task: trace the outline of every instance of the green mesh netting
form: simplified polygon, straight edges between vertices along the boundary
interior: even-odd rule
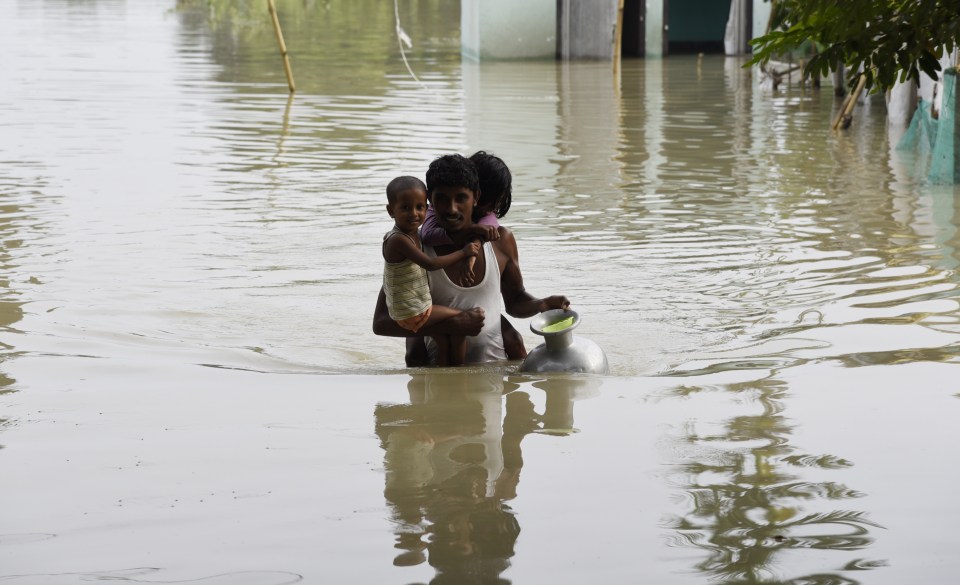
[[[957,147],[960,120],[957,115],[956,93],[957,69],[950,69],[945,71],[943,79],[943,96],[938,120],[932,117],[930,103],[921,100],[910,124],[897,146],[897,150],[911,150],[918,154],[918,160],[928,161],[927,179],[934,184],[960,184],[960,151]]]

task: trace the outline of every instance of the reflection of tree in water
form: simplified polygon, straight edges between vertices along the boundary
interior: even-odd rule
[[[33,235],[37,227],[38,223],[34,216],[35,212],[29,204],[22,204],[15,201],[16,190],[12,189],[7,193],[8,201],[0,205],[0,243],[0,269],[4,275],[0,280],[0,329],[5,333],[22,333],[12,327],[24,318],[23,307],[25,303],[20,292],[10,283],[16,276],[20,263],[15,254],[25,242],[25,236]],[[14,392],[13,384],[17,381],[5,372],[6,363],[19,355],[17,349],[9,343],[4,342],[0,344],[0,396]],[[8,185],[15,184],[24,189],[29,189],[35,186],[29,180],[0,174],[0,191],[6,190]],[[0,432],[11,423],[10,419],[0,417]],[[38,282],[34,277],[28,280],[32,285]],[[33,196],[32,192],[28,191],[27,196]]]
[[[837,469],[852,466],[850,462],[831,455],[815,456],[796,454],[788,442],[792,427],[782,415],[785,383],[768,379],[756,384],[731,386],[734,391],[755,391],[763,412],[757,415],[736,417],[728,421],[724,435],[700,436],[692,431],[685,440],[699,449],[691,456],[696,460],[683,466],[684,484],[692,501],[692,511],[674,519],[669,524],[680,534],[679,543],[705,549],[710,555],[696,567],[716,582],[746,584],[779,582],[774,559],[776,552],[809,548],[848,551],[864,549],[872,542],[868,527],[878,527],[861,512],[844,510],[804,513],[804,509],[829,501],[857,498],[863,494],[835,482],[808,482],[789,472],[790,467]],[[790,579],[788,583],[859,583],[853,579],[834,572],[823,572]],[[711,449],[711,443],[748,442],[753,445],[739,450],[720,445]],[[854,561],[844,568],[861,570],[883,564]],[[683,389],[680,394],[691,394],[697,390]]]
[[[394,3],[381,0],[357,0],[330,2],[278,0],[276,4],[298,89],[298,95],[317,93],[326,95],[349,94],[357,87],[389,89],[384,79],[404,71],[397,44]],[[175,10],[187,34],[186,41],[194,44],[193,34],[206,37],[200,47],[210,53],[218,67],[217,80],[257,84],[256,92],[260,94],[264,82],[276,83],[280,91],[286,93],[286,85],[272,22],[265,1],[241,2],[234,0],[178,0]],[[408,57],[420,67],[435,69],[440,58],[459,65],[458,35],[460,14],[459,4],[441,0],[420,0],[416,3],[400,2],[399,7],[402,26],[415,43],[408,51]]]
[[[0,248],[0,269],[4,275],[0,280],[0,329],[7,333],[17,332],[12,326],[23,319],[23,302],[20,292],[14,289],[10,281],[20,266],[12,251],[19,249],[23,243],[24,232],[29,233],[29,224],[32,218],[29,207],[11,202],[0,205],[0,240],[3,244]],[[15,380],[0,370],[0,395],[12,392],[11,387]],[[16,356],[15,348],[3,342],[0,346],[0,364]],[[8,177],[0,177],[0,186],[5,186]],[[1,429],[5,421],[0,421]]]
[[[509,583],[499,575],[509,566],[520,527],[511,509],[505,502],[515,497],[522,459],[519,441],[537,426],[537,416],[528,395],[522,392],[510,393],[506,399],[506,417],[502,417],[504,382],[502,374],[440,375],[414,375],[408,385],[411,404],[378,404],[375,411],[376,431],[385,452],[386,484],[384,494],[392,508],[398,547],[402,552],[394,558],[394,565],[413,565],[428,561],[436,570],[433,584]]]

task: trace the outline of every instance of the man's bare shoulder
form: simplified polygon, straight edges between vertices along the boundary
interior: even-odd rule
[[[508,245],[516,248],[516,242],[514,234],[509,228],[502,226],[498,227],[499,238],[492,242],[495,246],[500,245]]]
[[[502,243],[506,240],[510,242],[511,245],[515,247],[516,245],[515,237],[513,233],[510,229],[502,225],[498,227],[498,231],[500,235],[500,239],[493,241],[494,245]]]
[[[517,244],[513,232],[504,226],[500,226],[498,229],[500,235],[499,239],[491,242],[497,255],[501,271],[502,272],[508,262],[516,262],[518,255]]]

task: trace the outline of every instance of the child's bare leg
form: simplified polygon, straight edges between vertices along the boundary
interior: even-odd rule
[[[465,336],[449,336],[449,365],[456,366],[464,365],[466,358],[466,351],[467,345]]]
[[[408,367],[423,367],[429,365],[429,356],[424,341],[422,337],[408,337],[406,340],[406,347],[405,362]]]
[[[520,360],[525,358],[527,354],[522,336],[520,334],[504,316],[501,316],[501,328],[505,352],[508,360]]]
[[[449,336],[444,335],[440,336],[434,336],[433,338],[436,344],[437,350],[437,365],[441,367],[451,366],[456,364],[451,364],[449,338]]]
[[[465,363],[466,355],[466,336],[435,336],[433,338],[437,346],[437,365],[442,367],[447,366],[460,366]]]
[[[459,336],[438,335],[433,337],[437,347],[437,366],[460,366],[465,362],[466,346],[466,336]],[[460,310],[441,305],[433,305],[431,313],[424,326],[431,325],[450,318],[460,314]]]

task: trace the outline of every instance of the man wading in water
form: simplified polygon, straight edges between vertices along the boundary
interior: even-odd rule
[[[379,294],[373,320],[373,330],[376,335],[407,337],[406,363],[409,368],[436,364],[436,349],[429,335],[467,335],[466,363],[477,363],[507,359],[501,331],[501,296],[507,313],[515,318],[528,318],[549,309],[567,308],[571,302],[563,295],[535,298],[525,290],[519,265],[516,241],[511,231],[501,225],[498,239],[485,242],[474,266],[475,283],[471,285],[461,280],[460,271],[450,268],[429,272],[430,291],[434,302],[464,311],[458,315],[419,330],[415,336],[395,323],[389,316],[383,290]],[[475,235],[468,230],[473,224],[473,214],[479,188],[476,170],[469,160],[459,155],[445,155],[433,161],[425,175],[428,195],[439,224],[449,235],[454,244],[423,248],[426,255],[445,256],[463,248]]]

